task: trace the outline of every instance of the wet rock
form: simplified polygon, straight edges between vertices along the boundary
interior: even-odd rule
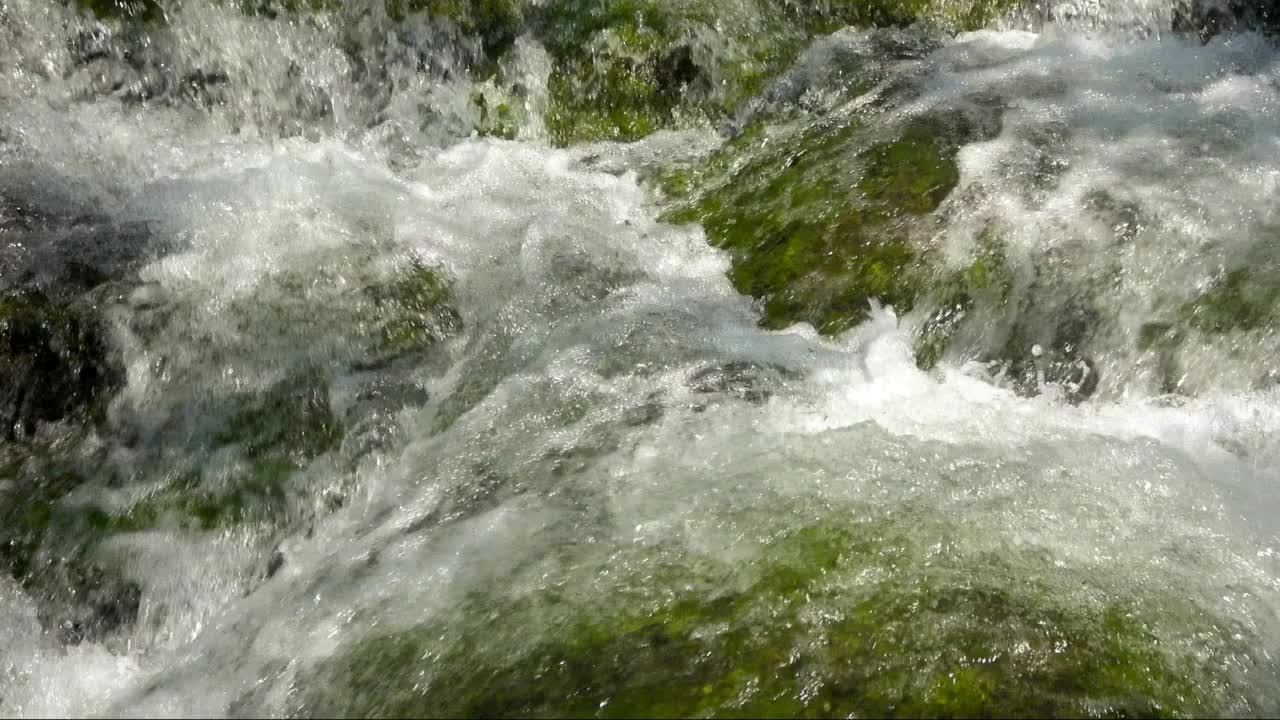
[[[921,244],[912,239],[912,228],[940,205],[960,180],[955,157],[961,145],[999,134],[1001,107],[975,97],[952,108],[910,118],[887,131],[865,129],[857,116],[818,118],[794,130],[771,130],[758,125],[698,166],[670,169],[661,180],[667,194],[677,200],[665,219],[674,222],[700,221],[711,243],[731,252],[731,279],[738,290],[761,301],[763,327],[778,328],[806,321],[825,334],[836,334],[865,319],[873,297],[903,313],[911,309],[925,288],[930,272],[921,262]]]
[[[371,352],[371,359],[361,364],[361,368],[370,369],[380,367],[397,358],[427,350],[447,338],[460,332],[463,326],[462,317],[451,301],[451,289],[449,279],[442,272],[414,259],[395,274],[389,282],[369,285],[363,292],[372,305],[372,318],[376,336]]]
[[[641,427],[653,424],[662,419],[666,412],[660,393],[655,392],[646,397],[640,404],[629,407],[622,413],[621,422],[626,427]]]
[[[1247,629],[1215,618],[1182,597],[1107,593],[1104,602],[1080,603],[1026,571],[1046,561],[1032,553],[961,557],[949,550],[931,555],[882,524],[821,523],[779,533],[766,542],[759,558],[729,571],[703,555],[678,565],[669,555],[658,561],[635,549],[613,552],[588,592],[566,593],[556,584],[516,595],[497,590],[471,593],[451,614],[413,627],[361,637],[315,667],[299,698],[299,715],[707,717],[731,714],[778,717],[1176,716],[1210,714],[1236,699],[1237,686],[1217,692],[1228,671],[1196,660],[1198,644],[1165,644],[1167,629],[1188,643],[1193,636],[1222,649],[1239,647],[1230,634]]]
[[[930,286],[928,303],[931,310],[915,336],[914,349],[917,365],[922,369],[931,369],[946,354],[957,334],[967,326],[975,323],[975,315],[980,316],[980,311],[998,311],[1008,305],[1014,286],[1013,269],[1010,265],[1002,237],[994,227],[988,226],[981,231],[976,239],[973,257],[967,267],[941,274]]]
[[[111,34],[108,29],[100,25],[95,26],[81,31],[69,42],[69,49],[74,62],[80,65],[88,64],[94,61],[111,57],[114,53],[114,47]]]
[[[813,3],[765,0],[753,4],[749,12],[730,2],[707,3],[560,0],[531,11],[531,28],[553,57],[547,127],[554,142],[563,145],[596,140],[635,140],[661,129],[708,121],[718,123],[734,116],[742,104],[762,93],[772,79],[784,72],[815,38],[847,26],[901,27],[926,19],[945,29],[974,29],[983,25],[1020,0],[978,0],[902,2],[895,0]]]
[[[123,382],[123,372],[107,340],[106,330],[90,310],[76,304],[58,304],[39,291],[9,291],[0,294],[0,412],[0,437],[11,440],[29,437],[41,422],[57,421],[77,413],[101,411],[113,390]]]
[[[1041,394],[1049,384],[1055,386],[1063,399],[1072,403],[1084,402],[1096,392],[1100,378],[1100,370],[1087,351],[1090,339],[1102,316],[1097,309],[1077,301],[1049,307],[1036,307],[1015,326],[996,363],[1019,394],[1030,396]]]
[[[65,644],[75,645],[85,641],[97,641],[132,625],[136,620],[142,597],[141,587],[124,576],[116,565],[99,563],[95,558],[97,549],[105,538],[127,524],[114,521],[92,505],[65,501],[69,494],[92,480],[86,466],[91,461],[100,473],[100,458],[79,462],[70,454],[75,438],[62,438],[52,443],[37,441],[29,445],[0,444],[0,569],[18,581],[37,604],[37,617],[45,629]]]
[[[268,559],[265,571],[265,577],[268,579],[274,577],[285,564],[285,556],[281,550],[278,548],[272,551]]]
[[[37,612],[45,628],[56,628],[59,641],[66,645],[78,645],[83,642],[98,642],[111,634],[131,626],[136,622],[142,599],[142,590],[138,584],[91,565],[84,568],[69,568],[60,573],[68,577],[65,587],[57,588],[57,594],[52,596],[53,588],[44,587],[43,592],[48,596]]]
[[[670,50],[656,62],[655,75],[659,91],[673,97],[689,92],[690,88],[698,81],[706,77],[695,61],[690,45],[684,44]]]
[[[1275,0],[1176,0],[1172,24],[1174,31],[1196,35],[1203,43],[1220,34],[1237,31],[1258,30],[1272,32],[1280,31],[1280,3]]]
[[[1182,306],[1182,316],[1185,322],[1205,333],[1218,334],[1234,331],[1252,331],[1266,327],[1272,323],[1277,314],[1277,307],[1280,303],[1280,286],[1266,269],[1255,266],[1248,266],[1234,269],[1217,278],[1203,294]]]
[[[776,365],[767,365],[746,361],[733,361],[725,364],[711,366],[695,372],[688,382],[693,393],[703,395],[719,395],[741,400],[756,405],[763,405],[773,394],[771,387],[787,380],[796,378],[796,373],[784,367]]]
[[[78,296],[109,281],[125,279],[141,264],[171,249],[152,234],[146,222],[117,220],[84,206],[77,199],[62,197],[64,190],[8,190],[5,176],[0,175],[0,290],[35,290],[60,301]]]
[[[425,406],[430,399],[429,392],[416,383],[386,377],[386,370],[382,375],[360,388],[343,416],[343,424],[347,429],[341,445],[342,456],[351,462],[391,443],[400,435],[401,430],[397,416],[404,408]]]
[[[178,92],[180,97],[186,101],[200,105],[206,108],[222,103],[226,100],[217,90],[220,86],[224,86],[231,80],[225,72],[215,71],[196,70],[183,76],[178,83]]]
[[[293,374],[265,391],[240,399],[240,404],[227,420],[223,428],[214,438],[219,443],[241,445],[250,458],[278,457],[296,467],[332,448],[341,437],[341,425],[335,417],[330,405],[328,379],[320,370],[313,369]]]
[[[150,23],[164,21],[164,12],[158,0],[75,0],[75,4],[99,19],[128,20],[135,20]]]

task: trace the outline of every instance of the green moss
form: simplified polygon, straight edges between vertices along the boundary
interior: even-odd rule
[[[54,510],[54,502],[82,482],[80,477],[51,462],[47,454],[36,448],[25,448],[20,451],[16,446],[0,444],[0,568],[15,578],[23,579],[31,572],[33,559],[49,528]]]
[[[547,5],[534,25],[537,37],[547,46],[556,62],[551,79],[547,126],[553,142],[559,145],[598,140],[630,141],[646,136],[656,130],[712,120],[730,114],[739,102],[762,91],[766,80],[783,70],[803,46],[803,31],[786,23],[775,5],[761,0],[745,10],[721,8],[715,3],[687,3],[652,0],[608,0],[604,2],[563,0]],[[692,52],[697,38],[712,33],[722,44],[714,54]]]
[[[1203,643],[1228,642],[1236,630],[1180,599],[1149,596],[1075,604],[1028,572],[1053,570],[1024,557],[1012,563],[986,556],[933,556],[883,521],[863,524],[819,523],[781,533],[761,546],[757,560],[744,569],[693,560],[682,566],[627,554],[612,558],[613,589],[593,597],[550,590],[501,601],[477,594],[464,603],[459,616],[398,633],[362,640],[323,665],[306,684],[301,713],[344,716],[797,717],[864,716],[963,717],[1016,716],[1180,716],[1210,714],[1218,709],[1219,692],[1233,692],[1228,678],[1197,658]],[[1161,640],[1169,630],[1200,648],[1179,650]]]
[[[1229,271],[1199,297],[1183,306],[1181,314],[1184,321],[1203,332],[1217,334],[1235,331],[1253,331],[1268,325],[1275,319],[1277,307],[1280,303],[1280,285],[1271,280],[1271,273],[1264,271],[1259,273],[1252,266]]]
[[[509,102],[499,101],[493,104],[481,90],[471,94],[471,105],[476,109],[478,116],[476,131],[479,136],[486,137],[495,137],[508,140],[513,140],[518,136],[520,123]]]
[[[661,184],[666,193],[681,198],[665,216],[671,222],[701,221],[712,244],[730,250],[734,262],[729,276],[739,291],[761,300],[764,327],[779,328],[804,320],[825,333],[838,333],[865,318],[872,297],[906,312],[914,305],[926,277],[909,234],[910,219],[932,212],[959,181],[955,158],[959,144],[977,131],[962,115],[944,117],[915,118],[904,125],[894,139],[868,144],[858,119],[824,120],[766,143],[728,146],[699,169],[667,173]]]
[[[669,124],[673,116],[673,103],[661,94],[651,67],[640,65],[629,59],[613,59],[602,67],[590,61],[572,63],[554,70],[548,82],[550,104],[544,121],[553,143],[562,146],[599,140],[631,141],[644,137]]]
[[[462,318],[450,302],[450,286],[446,277],[440,272],[413,258],[405,267],[398,270],[388,282],[373,284],[365,288],[365,295],[372,303],[372,322],[376,337],[372,351],[375,356],[383,360],[429,349],[442,340],[461,331]]]
[[[214,438],[216,443],[240,445],[249,458],[261,458],[269,454],[276,454],[298,466],[331,448],[340,436],[340,428],[329,407],[327,378],[317,369],[292,375],[264,392],[237,399],[237,407]]]
[[[875,145],[863,155],[866,165],[859,186],[866,198],[876,203],[876,208],[894,214],[924,214],[936,208],[958,182],[959,172],[955,162],[954,147],[947,149],[945,136],[934,123],[912,123],[897,141]]]
[[[694,122],[716,121],[732,114],[742,101],[761,94],[768,81],[789,67],[814,37],[847,25],[868,26],[905,25],[924,19],[936,20],[941,27],[958,30],[980,27],[1014,4],[1016,0],[970,0],[962,3],[937,0],[883,0],[848,2],[793,3],[786,0],[755,0],[744,9],[738,4],[673,2],[665,0],[562,0],[550,3],[532,15],[531,28],[555,58],[548,125],[553,141],[561,145],[600,139],[635,140],[659,129]],[[715,52],[694,57],[690,49],[696,38],[711,34],[719,39]]]

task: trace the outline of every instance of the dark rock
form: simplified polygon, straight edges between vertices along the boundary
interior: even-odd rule
[[[39,422],[57,421],[83,410],[99,410],[107,396],[124,380],[124,374],[110,348],[100,321],[81,305],[56,303],[38,291],[12,291],[0,294],[0,402],[0,437],[11,440],[31,436]]]
[[[1172,26],[1175,32],[1196,34],[1203,43],[1222,33],[1255,30],[1270,32],[1280,31],[1280,0],[1179,0],[1175,5]]]
[[[41,625],[65,645],[77,645],[83,642],[98,642],[136,623],[142,600],[142,588],[135,582],[126,578],[117,567],[105,567],[90,560],[90,546],[80,542],[73,543],[64,538],[49,538],[50,544],[36,554],[36,562],[25,575],[17,576],[26,591],[36,602],[38,619]]]
[[[665,415],[665,409],[661,401],[661,395],[657,393],[652,393],[640,404],[626,409],[623,413],[621,420],[623,425],[627,427],[639,427],[655,423]]]
[[[58,301],[74,298],[109,281],[127,278],[140,265],[171,249],[154,235],[146,221],[116,219],[88,205],[76,196],[80,191],[71,181],[55,178],[42,179],[40,187],[29,178],[0,172],[0,292],[12,290],[36,290]]]
[[[263,392],[236,399],[238,407],[231,413],[222,430],[215,435],[215,441],[221,444],[240,444],[251,459],[267,458],[284,460],[290,467],[301,467],[311,459],[331,449],[341,437],[341,424],[334,416],[330,403],[328,378],[322,370],[312,368],[288,377]]]
[[[265,577],[269,579],[273,577],[285,565],[285,559],[284,555],[278,548],[272,551],[268,560]]]
[[[690,378],[690,388],[694,393],[706,395],[717,394],[744,401],[756,405],[762,405],[772,396],[773,392],[770,387],[790,379],[795,379],[797,375],[794,371],[778,365],[764,365],[748,361],[733,361],[720,365],[711,366],[698,371]]]
[[[69,43],[69,50],[74,61],[78,64],[87,64],[96,60],[112,57],[113,51],[111,33],[103,25],[97,25],[89,29],[81,30]]]
[[[704,79],[703,73],[694,60],[691,48],[687,45],[682,45],[673,49],[656,61],[655,74],[660,92],[676,97],[689,91],[700,79]]]

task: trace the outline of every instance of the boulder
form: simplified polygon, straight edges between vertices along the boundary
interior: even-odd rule
[[[1280,3],[1276,0],[1176,0],[1172,24],[1174,31],[1195,34],[1203,43],[1224,32],[1256,30],[1270,32],[1280,31]]]

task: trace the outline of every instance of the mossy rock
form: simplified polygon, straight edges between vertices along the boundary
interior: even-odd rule
[[[998,129],[998,120],[988,117],[975,121],[969,112],[959,111],[910,118],[891,138],[878,140],[857,115],[822,119],[789,134],[730,144],[700,168],[669,170],[659,185],[677,200],[665,218],[674,222],[702,222],[710,242],[729,251],[733,261],[730,277],[738,290],[762,301],[762,326],[778,329],[803,320],[824,333],[835,334],[866,318],[871,298],[893,305],[899,312],[911,310],[929,275],[910,233],[913,222],[935,210],[959,181],[956,154],[961,144],[988,136]],[[759,127],[744,136],[750,138],[767,134]]]
[[[139,587],[111,566],[98,563],[93,550],[104,539],[97,509],[64,501],[76,490],[90,481],[85,469],[69,456],[75,442],[69,438],[61,438],[54,445],[40,444],[18,446],[0,444],[0,570],[17,580],[37,603],[37,615],[42,625],[64,644],[77,644],[86,640],[99,640],[135,622],[142,594]]]
[[[763,92],[768,82],[788,68],[815,36],[848,25],[866,26],[907,25],[925,19],[935,19],[940,28],[953,30],[978,28],[1015,4],[1014,0],[980,0],[948,4],[933,0],[806,3],[766,0],[745,3],[685,3],[662,0],[609,0],[605,2],[563,0],[550,3],[533,16],[531,27],[556,60],[549,86],[552,98],[546,124],[554,144],[563,145],[596,140],[634,141],[659,129],[719,121],[732,116],[742,102]],[[703,44],[706,36],[718,39],[712,48]]]
[[[680,108],[687,104],[689,85],[699,79],[700,71],[686,44],[694,25],[705,20],[700,7],[647,0],[609,0],[602,2],[563,0],[548,5],[536,20],[535,33],[556,60],[548,84],[550,105],[544,122],[553,143],[561,146],[596,140],[632,141],[675,123]]]
[[[940,271],[941,278],[930,284],[929,303],[932,308],[916,335],[914,349],[917,365],[922,369],[932,369],[946,353],[956,334],[978,306],[1003,308],[1010,300],[1014,285],[1013,272],[1001,234],[992,226],[987,226],[976,238],[975,249],[971,262],[965,267],[950,271]]]
[[[329,406],[327,379],[314,371],[292,376],[265,391],[234,398],[204,411],[224,413],[223,421],[212,437],[200,439],[206,453],[234,449],[241,459],[219,483],[207,486],[198,471],[182,472],[180,468],[162,468],[179,476],[122,506],[105,506],[93,500],[94,493],[75,493],[88,486],[98,489],[111,484],[124,485],[113,466],[100,464],[92,473],[74,458],[77,451],[73,440],[61,440],[57,448],[37,445],[22,448],[0,446],[0,479],[7,486],[0,509],[0,558],[9,574],[23,580],[36,571],[32,564],[41,556],[67,558],[90,557],[92,548],[113,535],[168,526],[209,529],[251,522],[279,523],[287,510],[290,478],[310,461],[337,446],[343,430]]]
[[[1034,572],[1055,575],[1053,568],[1023,556],[1011,561],[985,555],[936,557],[885,523],[843,524],[821,522],[777,534],[745,568],[690,558],[686,564],[620,552],[609,562],[611,582],[588,599],[570,587],[499,600],[477,593],[464,602],[457,617],[357,641],[305,679],[298,715],[418,717],[821,717],[844,716],[986,717],[996,716],[1179,717],[1212,714],[1237,698],[1232,679],[1199,656],[1237,651],[1231,634],[1242,630],[1179,598],[1151,596],[1075,601]]]
[[[1215,280],[1207,290],[1181,308],[1181,319],[1187,324],[1207,334],[1220,334],[1235,331],[1254,331],[1273,326],[1280,312],[1280,283],[1275,280],[1277,267],[1246,266],[1230,270]]]
[[[428,350],[440,342],[460,332],[463,327],[462,317],[454,306],[450,281],[442,271],[414,258],[403,267],[396,270],[388,281],[369,284],[364,291],[365,299],[372,303],[369,312],[375,335],[371,353],[381,361]]]
[[[472,94],[470,101],[477,114],[476,134],[482,137],[494,137],[507,140],[514,140],[518,135],[522,122],[510,99],[503,98],[493,102],[483,90],[478,90]]]
[[[105,329],[91,309],[77,302],[56,302],[37,290],[19,291],[0,293],[0,376],[6,379],[0,393],[0,438],[13,439],[29,436],[41,422],[57,421],[75,414],[94,414],[102,410],[109,395],[123,380],[123,373],[108,343]]]
[[[155,470],[163,476],[152,490],[125,506],[100,509],[94,519],[104,531],[127,532],[156,527],[176,527],[203,530],[253,524],[282,528],[297,519],[292,501],[299,495],[294,483],[310,464],[339,449],[352,423],[359,423],[360,415],[339,418],[330,392],[335,375],[351,371],[386,370],[389,363],[427,351],[462,328],[461,319],[451,302],[450,284],[443,273],[413,258],[387,273],[361,265],[345,270],[345,280],[333,283],[336,294],[305,292],[312,285],[294,276],[274,279],[284,285],[244,299],[249,317],[270,320],[250,334],[271,332],[277,327],[302,330],[295,342],[306,343],[313,331],[350,333],[337,344],[346,349],[336,360],[324,353],[287,370],[282,378],[266,388],[218,397],[197,395],[174,407],[169,421],[160,425],[158,445],[183,447],[185,453],[203,459],[178,468],[157,457]],[[320,344],[333,345],[332,339],[320,338]],[[300,291],[289,292],[296,281]]]
[[[131,532],[160,527],[206,530],[256,523],[283,528],[290,520],[290,499],[298,493],[291,485],[297,473],[314,460],[339,446],[345,429],[330,406],[328,374],[313,367],[292,374],[264,391],[235,396],[203,409],[205,413],[221,416],[210,436],[195,438],[189,451],[204,457],[206,466],[213,455],[223,456],[219,469],[210,475],[197,466],[167,469],[164,483],[127,505],[108,509],[91,505],[88,517],[101,533]]]

